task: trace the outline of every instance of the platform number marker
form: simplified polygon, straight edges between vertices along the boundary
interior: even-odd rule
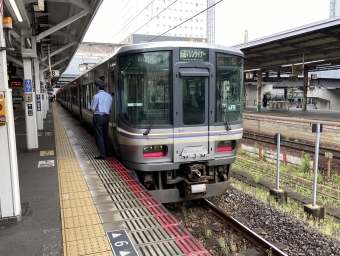
[[[59,77],[60,75],[59,70],[51,70],[51,77]]]
[[[112,249],[113,250],[115,255],[126,256],[139,256],[130,239],[126,231],[127,230],[114,230],[116,231],[107,232],[107,235],[111,245]]]

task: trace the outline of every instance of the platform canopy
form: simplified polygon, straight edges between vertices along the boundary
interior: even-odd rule
[[[303,66],[311,72],[329,70],[340,69],[340,17],[338,17],[324,20],[278,33],[240,44],[234,46],[242,51],[245,55],[245,71],[253,71],[261,69],[264,71],[282,71],[286,73],[292,73],[294,70],[302,72]]]
[[[11,35],[11,40],[14,51],[7,51],[7,61],[12,63],[19,68],[23,66],[21,47],[21,36],[25,36],[32,35],[36,40],[38,57],[45,71],[49,71],[49,57],[48,53],[50,50],[50,61],[52,70],[58,70],[60,74],[66,69],[75,54],[87,31],[92,20],[100,6],[103,0],[89,0],[85,1],[77,0],[10,0],[4,0],[4,16],[10,16],[13,20],[13,30],[10,31]],[[52,83],[57,81],[60,77],[52,77]],[[14,4],[18,7],[16,12]]]

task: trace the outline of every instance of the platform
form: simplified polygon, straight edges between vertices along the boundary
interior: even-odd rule
[[[20,182],[21,202],[25,205],[29,205],[28,212],[24,212],[21,223],[10,223],[3,220],[0,224],[0,255],[102,255],[154,256],[169,255],[197,255],[206,256],[210,255],[200,243],[154,198],[147,191],[139,182],[134,179],[133,175],[113,157],[102,160],[93,159],[98,154],[93,137],[65,110],[58,103],[53,102],[44,124],[44,131],[39,133],[39,151],[28,153],[26,145],[25,122],[24,112],[20,110],[15,111],[15,121]]]

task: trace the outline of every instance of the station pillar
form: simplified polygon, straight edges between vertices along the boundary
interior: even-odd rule
[[[8,88],[7,71],[7,64],[5,46],[5,42],[3,30],[3,14],[0,10],[0,48],[1,46],[0,55],[0,164],[0,219],[5,218],[14,219],[17,221],[21,221],[21,208],[20,195],[18,171],[16,142],[12,96],[12,90]]]
[[[34,60],[33,58],[34,66],[34,80],[36,96],[36,111],[37,119],[36,117],[37,123],[37,129],[39,130],[43,130],[43,124],[42,103],[42,95],[40,83],[39,65],[39,61],[36,57]]]
[[[307,110],[307,98],[308,82],[308,69],[306,68],[304,68],[303,75],[303,103],[302,110],[305,111]]]
[[[43,96],[42,98],[43,102],[42,104],[44,105],[43,110],[43,118],[46,119],[48,107],[48,96],[46,88],[46,84],[44,76],[43,69],[40,69],[39,73],[40,79],[40,84],[43,91]]]
[[[24,82],[25,100],[24,98],[25,104],[25,111],[26,129],[26,133],[27,149],[30,151],[34,151],[38,150],[38,136],[37,131],[36,108],[36,97],[35,93],[33,89],[32,76],[32,58],[23,58],[24,72]]]
[[[262,95],[261,91],[262,83],[262,70],[258,70],[257,73],[257,112],[260,112],[261,111]]]

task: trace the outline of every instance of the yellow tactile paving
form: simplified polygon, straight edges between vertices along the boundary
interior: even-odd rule
[[[111,249],[106,237],[94,237],[96,238],[91,238],[80,240],[74,241],[67,243],[67,250],[69,254],[67,255],[87,255],[92,253],[92,254],[100,252],[105,252],[111,250]]]
[[[93,205],[93,201],[92,198],[79,198],[75,200],[62,200],[62,206],[63,209],[68,208],[84,206],[84,207]]]
[[[92,256],[113,256],[111,248],[90,193],[83,175],[80,166],[70,143],[58,112],[58,106],[52,103],[55,128],[56,144],[56,151],[58,167],[59,186],[61,213],[64,253],[65,256],[79,256],[83,255]]]
[[[64,211],[62,211],[62,217],[66,217],[65,218],[69,217],[82,216],[80,215],[92,214],[97,213],[96,207],[92,205],[85,208],[86,207],[75,207],[64,209]]]
[[[66,229],[65,235],[67,240],[69,241],[82,240],[85,238],[89,238],[96,237],[105,236],[105,233],[102,226],[100,225],[93,225],[91,226],[87,226],[74,228]]]
[[[67,228],[72,228],[86,226],[90,226],[96,224],[101,224],[100,218],[99,217],[97,213],[95,214],[88,215],[84,215],[73,217],[63,218],[64,222],[64,227]]]
[[[67,200],[71,200],[83,198],[92,198],[91,195],[92,194],[88,191],[80,191],[78,192],[73,192],[63,193],[61,199],[61,200],[65,201]]]

